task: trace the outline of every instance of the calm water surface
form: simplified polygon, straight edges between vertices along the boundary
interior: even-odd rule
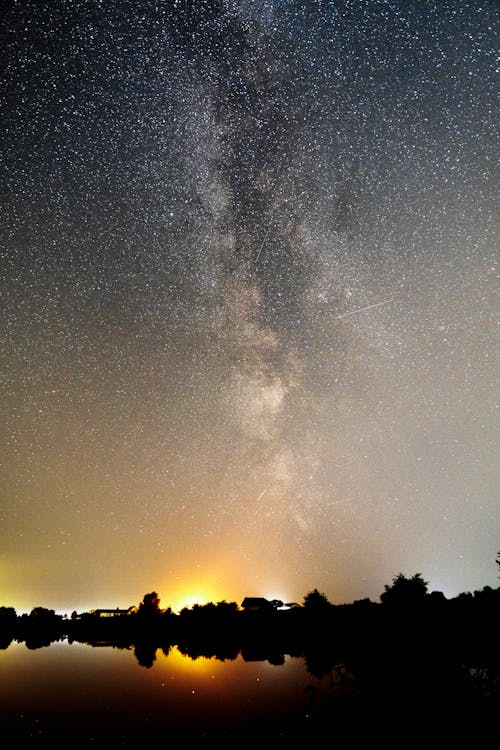
[[[28,740],[30,745],[73,746],[123,746],[149,740],[176,740],[175,747],[181,739],[188,746],[237,741],[242,738],[261,737],[284,743],[295,737],[312,737],[321,719],[326,713],[333,718],[342,708],[346,693],[333,673],[319,680],[308,673],[303,659],[286,656],[284,664],[274,665],[266,661],[245,661],[240,654],[235,660],[190,659],[174,648],[166,655],[158,649],[153,665],[148,668],[139,665],[133,651],[108,647],[93,647],[76,643],[59,642],[43,648],[30,650],[22,643],[13,642],[6,650],[0,652],[0,724],[2,737],[18,742]]]

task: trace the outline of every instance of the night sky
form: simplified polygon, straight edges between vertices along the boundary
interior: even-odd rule
[[[38,605],[64,610],[136,605],[148,591],[157,590],[163,606],[267,596],[300,602],[315,586],[335,604],[377,597],[397,573],[422,573],[430,588],[449,596],[498,584],[497,552],[500,548],[497,399],[499,358],[496,260],[499,234],[498,97],[499,6],[495,0],[162,0],[9,0],[1,6],[1,288],[0,603],[28,611]]]

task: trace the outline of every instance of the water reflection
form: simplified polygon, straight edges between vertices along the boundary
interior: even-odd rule
[[[21,644],[13,643],[0,659],[1,683],[0,720],[4,737],[36,743],[45,739],[54,745],[66,743],[92,746],[104,742],[122,746],[158,737],[182,739],[190,744],[235,738],[244,730],[247,736],[265,729],[269,736],[289,733],[291,723],[304,719],[311,699],[305,690],[308,678],[303,660],[289,657],[279,668],[265,662],[245,662],[242,657],[224,661],[202,657],[192,658],[173,647],[167,654],[159,648],[153,655],[153,665],[146,669],[137,669],[136,653],[130,649],[98,648],[78,644],[54,643],[50,647],[31,651]]]
[[[438,717],[448,739],[459,717],[471,718],[477,740],[492,712],[477,712],[478,705],[489,707],[489,697],[498,695],[498,671],[471,669],[434,658],[426,662],[419,653],[404,659],[383,657],[374,665],[364,659],[343,661],[334,649],[311,651],[304,657],[250,649],[221,659],[191,653],[192,649],[179,647],[154,648],[145,642],[121,646],[90,645],[60,641],[34,650],[14,640],[0,655],[0,722],[3,738],[33,746],[95,746],[120,747],[161,740],[163,745],[182,743],[183,747],[233,745],[242,739],[279,744],[298,740],[306,747],[327,737],[354,740],[384,722],[385,737],[403,722],[413,736],[436,731]]]

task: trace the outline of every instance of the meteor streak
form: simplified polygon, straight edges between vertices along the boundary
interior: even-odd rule
[[[391,303],[394,300],[390,299],[372,304],[364,307],[353,310],[337,316],[335,316],[339,319],[352,315],[369,310],[373,308]]]

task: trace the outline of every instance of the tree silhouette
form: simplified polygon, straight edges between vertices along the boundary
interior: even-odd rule
[[[427,593],[428,582],[423,579],[421,573],[416,573],[410,578],[399,572],[393,579],[392,585],[385,585],[385,591],[381,594],[380,598],[383,604],[401,606],[411,605],[422,601]]]
[[[16,611],[14,607],[0,606],[0,628],[13,627],[16,625],[17,620],[17,616]]]
[[[321,593],[316,588],[304,596],[303,606],[307,609],[314,610],[319,610],[327,608],[332,606],[328,600],[325,594]]]
[[[37,606],[32,609],[29,616],[33,619],[41,619],[46,620],[51,618],[55,616],[55,612],[53,609],[49,609],[41,606]]]
[[[12,607],[0,606],[0,650],[6,649],[10,644],[13,638],[17,623],[17,617],[16,610]]]
[[[138,610],[138,614],[142,616],[153,616],[161,614],[160,604],[160,600],[157,592],[153,591],[153,592],[145,594],[142,601],[139,606]]]

